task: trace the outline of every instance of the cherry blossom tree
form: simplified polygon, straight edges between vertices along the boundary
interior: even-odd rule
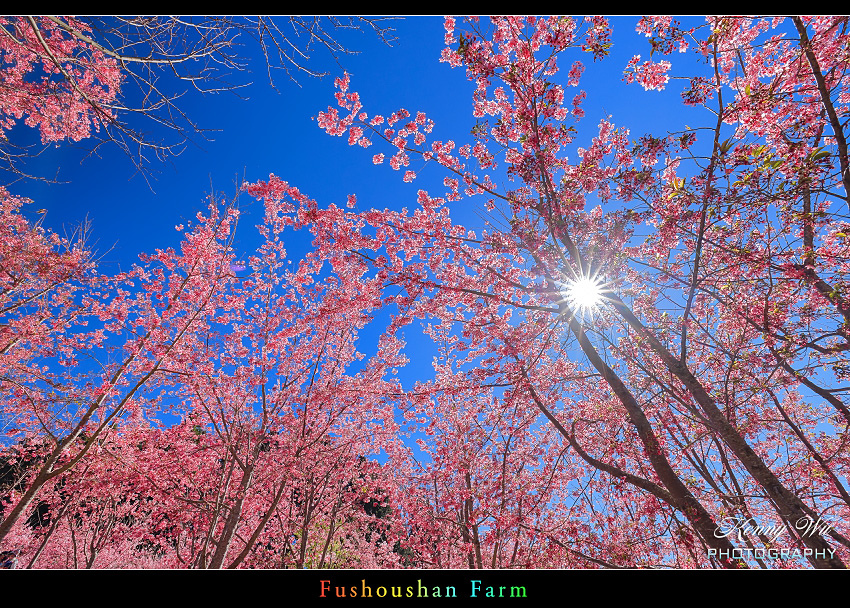
[[[444,391],[420,384],[417,393],[434,392],[426,407],[419,403],[410,413],[421,454],[418,458],[409,452],[394,461],[396,471],[403,471],[399,506],[407,531],[406,542],[420,567],[451,568],[495,568],[568,567],[582,562],[571,557],[584,556],[592,565],[593,559],[557,540],[562,531],[566,537],[579,519],[573,508],[568,480],[580,477],[565,471],[564,449],[555,438],[551,427],[535,425],[538,412],[526,402],[518,403],[510,397],[501,402],[489,393],[465,389]],[[451,376],[445,368],[440,375],[445,387],[451,386]]]
[[[23,365],[14,366],[15,377],[4,376],[3,419],[14,421],[15,427],[6,432],[18,438],[37,436],[47,441],[47,452],[24,493],[15,502],[0,525],[0,540],[14,526],[41,488],[78,464],[97,443],[105,437],[119,420],[145,406],[139,397],[161,379],[160,368],[168,361],[185,357],[181,350],[192,332],[215,307],[222,282],[232,275],[225,263],[227,252],[226,238],[235,221],[233,214],[221,214],[213,207],[209,216],[200,216],[198,230],[186,236],[182,253],[161,251],[133,270],[110,277],[98,275],[89,262],[84,269],[90,271],[81,281],[62,282],[57,297],[43,297],[37,301],[42,310],[32,313],[54,331],[43,338],[38,335],[11,339]],[[32,315],[22,316],[18,310],[15,316],[33,325]],[[55,252],[46,249],[40,254],[56,258]],[[95,365],[83,365],[84,357]],[[3,360],[15,363],[11,356]]]
[[[297,537],[296,565],[301,566],[317,552],[314,539],[317,525],[327,527],[320,563],[334,539],[345,530],[345,512],[352,509],[351,498],[344,500],[359,458],[376,454],[393,437],[392,402],[384,396],[400,390],[384,380],[398,360],[389,343],[356,374],[350,370],[364,356],[356,350],[357,332],[369,319],[368,310],[375,305],[366,282],[359,291],[340,292],[333,278],[323,282],[316,274],[320,268],[305,260],[297,270],[287,270],[282,229],[288,225],[272,206],[266,211],[271,225],[262,228],[266,241],[228,291],[226,309],[218,311],[209,330],[195,336],[194,357],[166,370],[175,379],[177,394],[213,442],[222,469],[217,488],[209,544],[216,549],[199,549],[200,567],[236,567],[246,558],[273,519],[284,526],[276,532],[280,541]],[[243,541],[224,562],[240,528]],[[281,518],[282,503],[287,505],[286,518]]]
[[[428,140],[434,125],[423,112],[394,111],[389,117],[368,114],[346,76],[338,80],[337,106],[320,115],[318,124],[331,135],[348,135],[348,144],[387,146],[392,169],[403,170],[405,182],[417,178],[411,163],[433,163],[445,169],[447,193],[440,198],[421,190],[414,211],[316,211],[313,228],[323,253],[399,289],[397,327],[417,316],[437,319],[451,328],[453,352],[469,386],[506,385],[525,396],[559,432],[575,460],[629,489],[633,514],[639,501],[657,514],[665,539],[662,552],[636,558],[635,565],[720,565],[731,567],[790,565],[760,558],[775,540],[758,533],[720,534],[726,521],[778,521],[787,542],[813,567],[843,568],[848,558],[846,471],[847,410],[843,395],[846,320],[843,295],[848,162],[845,137],[848,85],[846,71],[847,21],[845,17],[769,19],[709,18],[703,26],[686,29],[669,18],[644,18],[636,26],[659,56],[692,49],[705,59],[703,73],[674,77],[672,60],[629,61],[624,78],[649,90],[665,89],[673,77],[686,80],[682,102],[707,108],[704,128],[670,125],[668,133],[635,138],[608,118],[601,121],[589,148],[574,145],[585,91],[568,96],[586,67],[577,57],[564,78],[558,70],[578,50],[603,60],[612,41],[606,19],[510,18],[446,20],[445,63],[465,68],[474,90],[475,141],[459,146],[453,141]],[[451,221],[451,202],[474,197],[482,199],[491,216],[480,235]],[[493,176],[502,167],[517,186],[498,188]]]
[[[213,201],[192,227],[177,226],[184,235],[180,250],[166,249],[147,256],[131,271],[114,276],[86,275],[76,298],[47,301],[37,313],[58,315],[70,306],[74,313],[42,347],[30,337],[17,337],[22,363],[4,378],[4,415],[17,423],[10,432],[19,442],[36,442],[36,453],[5,491],[4,518],[0,526],[3,541],[33,565],[65,567],[128,567],[143,548],[139,563],[163,567],[234,568],[244,563],[282,565],[374,564],[397,560],[391,539],[378,544],[375,518],[364,512],[363,502],[383,501],[386,476],[362,463],[395,441],[393,396],[402,392],[390,374],[403,363],[399,341],[389,336],[369,360],[357,350],[357,331],[371,320],[370,311],[381,303],[370,280],[345,291],[336,276],[323,274],[324,261],[316,255],[293,267],[284,247],[284,233],[299,221],[288,202],[270,201],[258,230],[264,239],[254,254],[237,260],[233,244],[239,213],[235,206]],[[27,527],[29,509],[44,504],[54,515],[48,531],[35,535]],[[143,422],[161,412],[182,417],[182,423],[165,430],[151,429]],[[65,260],[43,245],[39,253],[70,265],[77,257]],[[20,462],[19,447],[11,446],[6,461]],[[287,188],[289,197],[310,204],[295,188]],[[83,364],[83,356],[96,360],[96,367]],[[47,287],[31,286],[41,296]]]

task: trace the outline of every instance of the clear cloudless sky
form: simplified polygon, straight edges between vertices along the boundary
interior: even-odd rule
[[[416,191],[423,187],[433,194],[443,194],[442,174],[423,171],[422,178],[408,184],[401,182],[402,172],[395,172],[387,164],[372,165],[371,156],[379,150],[348,146],[346,138],[330,137],[317,126],[315,117],[333,103],[333,78],[346,70],[351,74],[351,90],[359,91],[366,112],[387,115],[402,107],[413,113],[423,111],[436,122],[432,138],[453,139],[459,145],[472,140],[471,86],[463,70],[438,62],[444,39],[443,17],[408,17],[386,24],[394,27],[397,38],[390,47],[367,31],[340,31],[340,41],[358,54],[340,56],[338,66],[328,54],[317,48],[311,59],[310,67],[331,73],[320,80],[299,74],[297,85],[281,72],[276,75],[274,89],[259,56],[254,58],[253,71],[234,74],[234,83],[253,82],[237,91],[202,95],[190,90],[177,103],[200,128],[211,129],[205,137],[198,134],[180,155],[163,162],[150,159],[151,177],[146,180],[116,146],[100,146],[96,156],[84,157],[92,142],[60,143],[34,159],[24,169],[36,175],[52,176],[58,171],[59,182],[15,181],[9,174],[0,175],[11,193],[34,199],[25,213],[36,219],[35,210],[47,209],[44,225],[60,233],[88,218],[92,224],[90,242],[102,257],[101,266],[104,271],[127,269],[141,253],[179,244],[179,234],[173,228],[205,208],[205,198],[212,191],[233,197],[241,182],[267,179],[272,172],[323,205],[344,205],[348,194],[357,194],[358,208],[414,207]],[[704,110],[683,108],[675,81],[665,91],[644,91],[640,86],[622,82],[623,68],[634,54],[649,58],[649,45],[646,38],[635,33],[636,17],[614,17],[611,55],[594,63],[590,54],[575,52],[560,61],[563,79],[573,59],[581,59],[587,67],[578,89],[567,90],[569,100],[580,89],[587,91],[586,116],[579,124],[579,142],[587,145],[600,119],[609,114],[615,125],[630,127],[633,138],[649,132],[664,135],[666,131],[695,126],[708,118]],[[471,211],[481,208],[477,200],[455,203],[451,212],[473,229],[480,217]],[[422,376],[420,364],[430,365],[431,357],[423,350],[402,377],[406,382]],[[37,140],[31,129],[19,124],[10,133],[10,139],[18,143]],[[149,121],[130,124],[167,140],[173,134],[155,129]],[[309,239],[286,244],[296,260],[309,246]],[[670,58],[676,66],[695,61],[693,50]],[[248,240],[254,224],[249,213],[240,230]],[[250,201],[248,196],[239,198],[243,210]],[[688,25],[703,21],[693,17],[682,21]],[[258,49],[249,45],[244,50],[258,54]],[[168,76],[163,74],[162,85],[168,87]]]

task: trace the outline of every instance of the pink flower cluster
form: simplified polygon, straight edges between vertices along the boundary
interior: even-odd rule
[[[671,67],[671,63],[667,61],[651,62],[653,61],[646,61],[639,65],[640,55],[636,55],[628,62],[624,76],[624,81],[628,83],[636,82],[642,85],[645,90],[663,90],[666,85],[669,81],[669,76],[667,73]]]
[[[123,77],[117,61],[104,55],[97,47],[63,30],[47,17],[36,17],[38,32],[22,17],[0,17],[0,137],[23,117],[26,125],[39,129],[43,144],[67,139],[78,141],[89,137],[114,118],[111,106],[118,95]],[[90,27],[68,16],[65,21],[82,34],[90,33]]]

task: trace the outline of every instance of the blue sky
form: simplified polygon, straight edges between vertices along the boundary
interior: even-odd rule
[[[323,205],[344,204],[348,194],[357,194],[359,208],[413,207],[417,189],[425,188],[442,195],[441,174],[427,172],[410,185],[386,164],[375,167],[370,160],[375,150],[348,146],[345,138],[327,136],[316,124],[315,117],[333,103],[333,78],[343,72],[327,53],[315,52],[309,65],[331,73],[323,79],[301,76],[297,85],[280,73],[271,88],[263,64],[255,60],[253,73],[235,74],[236,83],[254,82],[235,93],[203,95],[190,91],[178,101],[181,108],[199,127],[214,130],[189,142],[183,153],[164,162],[150,161],[151,179],[139,175],[132,162],[114,146],[102,146],[97,157],[84,158],[91,141],[51,147],[25,167],[28,172],[51,177],[58,169],[61,183],[18,181],[8,187],[11,192],[35,200],[26,213],[46,208],[45,225],[61,233],[87,218],[92,222],[90,242],[101,255],[102,270],[127,269],[141,253],[178,244],[180,235],[173,228],[205,207],[204,198],[212,191],[232,197],[243,180],[258,181],[274,173]],[[409,17],[392,22],[398,39],[389,47],[367,32],[341,32],[340,41],[360,54],[340,57],[342,65],[351,75],[351,89],[359,92],[366,112],[387,115],[402,107],[414,114],[420,109],[435,121],[434,139],[454,139],[459,145],[472,139],[471,86],[463,71],[438,62],[444,39],[443,17]],[[614,17],[612,21],[614,45],[608,58],[593,63],[590,54],[572,53],[560,63],[565,71],[574,59],[581,59],[587,68],[578,88],[586,90],[585,117],[579,124],[578,145],[586,145],[596,133],[598,121],[608,114],[616,125],[631,127],[633,139],[647,132],[663,133],[705,121],[705,111],[683,108],[675,82],[665,92],[650,91],[622,82],[623,67],[634,54],[649,58],[647,38],[634,32],[636,17]],[[454,203],[452,212],[471,228],[478,220],[469,201]],[[20,124],[9,135],[13,142],[36,141],[32,130]],[[306,240],[288,244],[290,255],[299,258],[308,245]],[[422,375],[418,362],[404,373],[405,384]],[[431,363],[424,342],[417,349],[420,364]],[[693,62],[693,52],[672,57],[673,62]],[[152,131],[153,137],[173,138],[172,133]],[[140,129],[151,129],[151,123],[130,123]],[[240,199],[243,209],[252,199],[244,196]],[[250,215],[241,225],[251,227]]]

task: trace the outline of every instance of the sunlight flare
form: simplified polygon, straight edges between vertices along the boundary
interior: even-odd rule
[[[583,277],[571,282],[567,284],[567,298],[572,308],[577,309],[590,310],[598,307],[601,303],[603,290],[600,280],[588,277]]]
[[[581,277],[570,281],[566,285],[566,299],[571,309],[578,313],[591,312],[597,309],[601,305],[603,297],[603,285],[600,279],[592,277]]]

